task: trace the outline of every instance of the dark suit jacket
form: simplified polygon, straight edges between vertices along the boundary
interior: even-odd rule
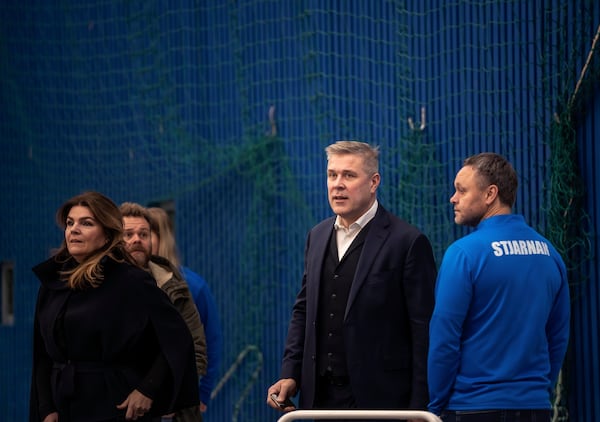
[[[393,215],[380,205],[368,231],[350,291],[343,324],[343,332],[350,383],[359,408],[402,409],[426,409],[428,402],[427,376],[428,328],[434,304],[434,287],[436,276],[436,268],[431,246],[428,240],[419,230]],[[321,271],[335,219],[331,217],[318,224],[308,234],[305,251],[305,265],[302,285],[293,308],[282,365],[281,378],[295,378],[300,390],[299,408],[312,408],[315,396],[317,339],[317,309]]]

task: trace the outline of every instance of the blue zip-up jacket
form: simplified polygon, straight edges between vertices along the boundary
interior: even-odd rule
[[[550,409],[550,395],[558,376],[568,343],[570,310],[568,281],[564,262],[550,242],[526,224],[523,216],[510,214],[491,217],[482,221],[475,231],[452,244],[445,253],[438,276],[436,287],[436,302],[430,326],[430,346],[428,360],[428,377],[430,396],[429,410],[438,415],[443,410]]]
[[[204,325],[206,339],[208,363],[206,375],[201,378],[199,387],[200,393],[200,401],[208,405],[210,401],[211,393],[215,386],[221,361],[222,351],[222,330],[216,304],[207,282],[198,274],[186,267],[182,267],[182,272],[200,315],[201,320]]]

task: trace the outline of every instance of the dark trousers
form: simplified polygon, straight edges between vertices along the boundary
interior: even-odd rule
[[[444,411],[441,416],[442,422],[549,422],[551,418],[551,411],[544,409],[539,410],[517,409],[514,410],[508,409],[506,410],[489,410],[467,411]]]
[[[317,376],[315,395],[315,401],[314,408],[319,409],[353,409],[357,408],[353,393],[350,385],[348,377]]]
[[[316,383],[315,398],[314,409],[325,409],[329,410],[336,409],[356,409],[357,407],[352,390],[347,377],[341,377],[319,376]],[[325,422],[328,420],[315,420],[315,422],[321,421]]]
[[[350,410],[358,408],[349,381],[348,377],[339,377],[321,376],[317,378],[314,409],[333,410]],[[387,421],[374,419],[364,420],[354,419],[350,420],[344,419],[334,419],[338,422],[385,422]],[[315,420],[315,422],[329,422],[330,420]]]

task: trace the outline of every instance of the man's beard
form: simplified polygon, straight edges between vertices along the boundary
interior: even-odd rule
[[[140,266],[145,267],[147,267],[150,257],[150,252],[145,249],[141,247],[135,247],[128,251],[129,252]]]

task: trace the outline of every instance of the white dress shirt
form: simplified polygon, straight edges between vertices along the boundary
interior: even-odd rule
[[[341,218],[337,215],[334,225],[336,232],[336,237],[338,253],[338,259],[341,261],[347,250],[362,228],[366,226],[374,217],[376,213],[378,205],[378,201],[376,199],[373,204],[365,214],[364,214],[348,227],[344,227],[341,223]]]

